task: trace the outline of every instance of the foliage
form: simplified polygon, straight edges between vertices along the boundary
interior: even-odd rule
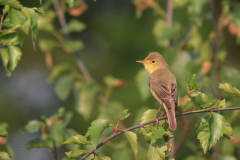
[[[29,141],[22,147],[28,150],[35,148],[47,148],[55,157],[57,148],[66,147],[66,159],[76,159],[80,158],[90,151],[95,150],[89,157],[93,159],[110,160],[110,156],[117,159],[122,155],[126,159],[147,159],[151,160],[160,159],[166,159],[172,152],[172,144],[171,140],[174,136],[179,141],[180,135],[187,130],[185,126],[189,119],[178,118],[178,129],[175,133],[171,131],[166,120],[142,126],[136,131],[124,130],[125,121],[131,122],[135,115],[135,122],[145,123],[154,119],[157,109],[148,109],[138,105],[137,117],[131,107],[122,102],[112,95],[117,92],[120,87],[130,88],[132,86],[112,75],[102,75],[103,84],[96,81],[90,82],[86,76],[82,61],[78,56],[78,52],[84,49],[85,45],[81,40],[69,38],[71,34],[82,32],[89,27],[77,18],[71,18],[61,30],[56,26],[55,21],[58,17],[61,21],[65,21],[64,17],[59,17],[59,11],[68,12],[72,17],[74,9],[80,11],[79,16],[87,9],[86,4],[81,0],[77,1],[71,0],[61,1],[60,8],[57,12],[50,9],[51,2],[44,2],[43,8],[29,8],[22,5],[16,0],[0,0],[0,5],[3,6],[0,27],[0,53],[7,76],[11,76],[24,54],[21,48],[27,36],[31,33],[31,40],[34,50],[38,47],[45,54],[47,65],[51,71],[48,81],[54,83],[56,96],[64,103],[74,101],[74,111],[66,112],[64,108],[60,108],[57,113],[49,117],[43,116],[38,120],[30,120],[23,129],[24,132],[41,134],[42,135]],[[191,133],[195,139],[185,139],[186,143],[182,148],[190,147],[195,155],[190,155],[191,153],[184,153],[185,159],[211,159],[209,152],[217,143],[226,143],[235,150],[239,149],[239,127],[235,127],[236,120],[239,116],[239,112],[233,112],[231,117],[220,112],[202,113],[214,109],[223,109],[233,105],[234,96],[240,96],[240,90],[232,86],[240,86],[233,80],[239,77],[238,71],[223,64],[227,57],[227,50],[224,42],[225,34],[221,31],[227,27],[230,34],[236,37],[236,43],[240,42],[239,4],[225,0],[217,2],[220,12],[216,14],[211,3],[206,0],[199,1],[189,0],[173,0],[173,24],[167,19],[168,11],[163,10],[163,6],[167,7],[165,2],[150,0],[134,0],[137,18],[144,18],[144,13],[149,11],[155,13],[153,17],[154,21],[152,28],[152,32],[156,42],[163,55],[177,79],[178,87],[179,105],[176,112],[183,112],[190,111],[194,114],[202,112],[200,116],[195,116],[193,123],[197,122],[195,126],[196,133]],[[137,88],[139,92],[138,102],[149,105],[152,97],[148,84],[149,75],[142,67],[135,75],[133,86]],[[53,66],[52,52],[74,53],[81,71],[73,64],[59,63]],[[84,134],[80,134],[68,126],[75,112],[82,117],[82,121],[78,123]],[[8,134],[4,125],[0,125],[0,145],[8,146],[4,143]],[[122,133],[126,136],[122,139],[106,143],[103,140],[110,136],[114,136]],[[0,153],[2,159],[13,159],[12,154],[9,150]],[[114,150],[114,152],[108,152],[104,149],[97,149],[106,145]],[[233,155],[233,150],[230,154],[220,150],[222,157]],[[89,121],[93,121],[88,129],[82,127]],[[196,139],[199,140],[202,151],[197,146]],[[226,91],[226,95],[222,94],[221,90]],[[157,108],[159,104],[151,103]],[[42,36],[37,40],[40,32]]]

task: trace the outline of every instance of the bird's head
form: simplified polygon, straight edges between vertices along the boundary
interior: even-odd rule
[[[168,65],[162,55],[157,52],[153,52],[151,53],[143,60],[136,61],[139,63],[143,63],[146,69],[149,73],[150,74],[154,71],[161,68],[169,68]]]

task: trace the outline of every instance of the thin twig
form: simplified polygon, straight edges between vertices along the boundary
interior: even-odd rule
[[[80,160],[84,160],[86,158],[99,148],[109,141],[110,140],[117,136],[122,134],[126,132],[123,131],[128,131],[133,130],[135,129],[145,127],[143,126],[153,123],[157,122],[155,121],[157,120],[152,120],[141,124],[130,127],[116,133],[114,133],[109,137],[99,144],[97,145],[96,149],[93,149],[83,156]],[[177,114],[176,113],[176,117],[186,115],[199,113],[210,112],[228,111],[233,110],[238,110],[240,109],[240,105],[239,107],[225,108],[209,110],[208,109],[197,111],[190,111]],[[161,120],[167,119],[167,116],[162,117],[158,118],[159,122]]]
[[[60,24],[62,28],[65,32],[64,31],[65,37],[69,40],[71,40],[70,34],[69,34],[66,21],[64,14],[62,10],[58,1],[59,0],[52,0],[53,4],[58,16],[58,18],[60,22]],[[85,65],[80,57],[79,53],[76,51],[74,51],[74,54],[78,65],[83,74],[86,79],[88,83],[92,83],[93,81],[93,80]],[[98,96],[99,100],[105,105],[109,104],[108,103],[107,99],[101,94],[103,93],[99,93]]]
[[[54,139],[53,141],[53,149],[51,149],[51,154],[53,155],[55,160],[58,160],[57,153],[56,145]]]

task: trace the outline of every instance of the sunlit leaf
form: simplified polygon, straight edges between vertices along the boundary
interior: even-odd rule
[[[199,92],[197,93],[192,97],[191,98],[195,105],[201,108],[209,108],[213,106],[214,106],[214,105],[216,101],[212,102],[210,102],[209,98],[203,93]]]
[[[120,120],[124,120],[125,119],[129,116],[130,116],[131,113],[128,113],[128,109],[126,109],[123,111],[123,115],[120,119]]]
[[[225,99],[224,99],[220,101],[219,100],[217,104],[217,108],[226,108],[226,106]]]
[[[157,110],[155,109],[150,109],[146,111],[143,115],[141,119],[141,123],[144,123],[154,119],[155,115],[156,117]]]
[[[13,8],[20,9],[22,9],[23,6],[20,4],[18,0],[2,0],[0,1],[1,5],[8,5]]]
[[[196,82],[195,83],[195,78],[196,74],[195,74],[187,80],[187,87],[188,93],[189,95],[191,91],[192,92],[198,89]]]
[[[53,82],[54,81],[62,75],[71,71],[72,67],[70,65],[66,64],[60,64],[62,65],[55,66],[52,71],[50,77],[48,79],[49,82]]]
[[[41,139],[32,139],[32,140],[27,142],[23,147],[24,148],[28,150],[32,149],[33,148],[49,148],[50,146],[49,142]]]
[[[111,158],[107,156],[97,156],[101,159],[99,160],[111,160]]]
[[[231,123],[226,122],[225,124],[225,128],[224,133],[223,133],[226,138],[230,139],[231,137],[232,135],[233,137],[233,130],[230,124]]]
[[[66,0],[66,1],[71,9],[73,6],[74,0]]]
[[[208,149],[210,150],[212,147],[223,134],[225,129],[225,120],[223,116],[219,114],[213,112],[210,116],[205,119],[206,118],[202,118],[198,123],[196,126],[197,130],[198,138],[199,139],[204,151],[205,154]]]
[[[66,153],[69,159],[77,159],[81,157],[82,156],[84,156],[82,155],[86,153],[89,151],[83,150],[74,149],[74,150],[67,152]]]
[[[70,75],[65,75],[61,77],[60,77],[56,84],[55,89],[55,91],[59,98],[64,101],[65,100],[67,99],[70,93],[73,83],[74,78]]]
[[[77,145],[84,144],[90,144],[90,143],[87,139],[87,138],[81,135],[76,135],[78,136],[73,136],[69,139],[62,143],[65,144],[79,144]]]
[[[50,135],[49,135],[54,142],[56,143],[56,146],[60,146],[63,142],[64,140],[63,133],[64,125],[62,121],[58,121],[52,126],[50,126]]]
[[[126,134],[130,144],[134,153],[136,160],[137,158],[138,151],[137,140],[137,135],[133,132],[129,131],[125,131]]]
[[[165,160],[165,152],[167,149],[166,142],[165,142],[161,139],[156,139],[158,140],[152,139],[151,142],[147,155],[148,159],[151,160]]]
[[[144,101],[150,96],[149,81],[149,75],[145,69],[140,69],[142,70],[138,71],[137,76],[137,85],[141,95],[142,100]]]
[[[8,134],[5,128],[0,125],[0,137],[7,137],[8,135]]]
[[[8,154],[9,153],[4,152],[0,152],[0,156],[1,160],[12,160]]]
[[[191,99],[189,99],[181,105],[177,107],[177,111],[184,112],[189,111],[194,109],[194,107],[193,103]]]
[[[32,133],[37,132],[38,132],[41,126],[42,126],[42,122],[35,120],[31,120],[33,121],[29,121],[27,125],[24,127],[23,131],[26,132]]]
[[[103,131],[107,128],[109,123],[108,120],[102,119],[98,119],[92,122],[90,127],[89,128],[89,132],[91,140],[92,143],[95,148],[96,148],[97,145],[99,141],[101,135]]]
[[[72,32],[79,32],[83,31],[86,27],[86,25],[78,20],[76,19],[74,19],[70,21],[67,26],[67,30],[65,31],[66,30],[62,31],[65,33]]]
[[[240,91],[236,88],[231,86],[231,84],[226,83],[224,84],[219,84],[219,88],[223,90],[229,94],[237,96],[240,96]]]
[[[152,129],[153,134],[152,138],[157,139],[162,138],[165,133],[165,131],[163,127],[158,127],[154,126]]]
[[[88,119],[89,118],[91,113],[94,100],[98,90],[98,86],[97,88],[96,84],[88,84],[84,85],[81,89],[82,89],[79,94],[79,98],[78,102],[77,111],[82,114],[82,116],[86,119]]]

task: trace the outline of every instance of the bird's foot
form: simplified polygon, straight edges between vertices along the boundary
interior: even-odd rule
[[[163,112],[162,116],[166,116],[166,112],[167,111]]]

